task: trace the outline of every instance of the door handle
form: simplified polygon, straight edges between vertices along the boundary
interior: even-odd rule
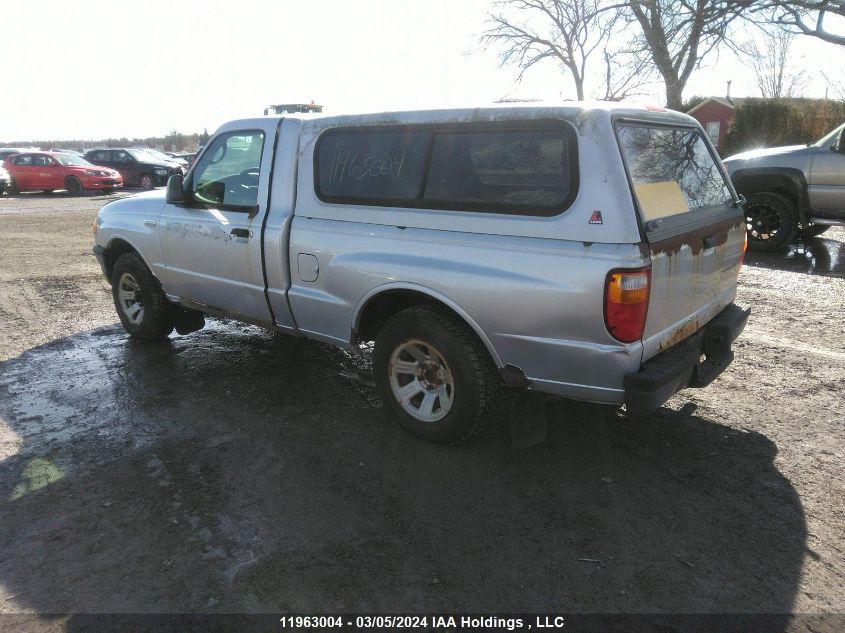
[[[250,232],[248,229],[240,228],[235,228],[230,231],[230,235],[235,237],[248,238],[250,237]]]

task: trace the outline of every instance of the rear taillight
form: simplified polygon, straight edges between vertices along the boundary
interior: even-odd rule
[[[625,343],[630,343],[641,339],[645,324],[650,292],[650,284],[651,268],[633,270],[617,270],[609,272],[606,279],[604,314],[607,330],[616,339]]]

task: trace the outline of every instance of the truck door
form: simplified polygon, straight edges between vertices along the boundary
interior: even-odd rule
[[[159,219],[159,231],[165,264],[161,277],[165,292],[235,315],[265,322],[273,322],[265,295],[262,249],[262,222],[267,211],[269,174],[277,121],[266,121],[257,129],[223,131],[213,138],[185,182],[186,202],[178,205],[166,204]]]
[[[845,219],[845,137],[845,126],[842,126],[832,140],[827,141],[818,148],[814,157],[808,182],[810,203],[813,212],[825,218],[836,219]]]

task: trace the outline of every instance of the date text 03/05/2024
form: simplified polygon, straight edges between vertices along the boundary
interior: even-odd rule
[[[379,616],[359,615],[354,617],[332,616],[286,616],[279,619],[282,628],[301,629],[312,629],[351,628],[362,629],[427,628],[461,630],[514,630],[529,629],[560,629],[566,627],[566,620],[561,616],[536,616],[532,618],[491,616],[457,616],[445,615],[423,616]]]

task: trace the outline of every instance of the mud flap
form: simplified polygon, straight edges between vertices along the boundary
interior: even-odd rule
[[[546,396],[525,389],[515,398],[511,408],[510,419],[510,431],[512,442],[515,448],[522,449],[541,443],[546,439],[548,418],[546,405],[549,400]]]
[[[204,316],[202,312],[185,308],[175,307],[173,316],[175,328],[178,334],[183,335],[202,329],[205,324]]]

